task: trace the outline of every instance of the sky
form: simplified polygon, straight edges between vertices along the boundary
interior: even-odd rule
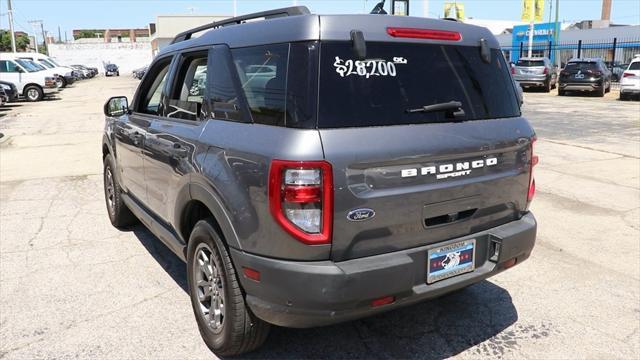
[[[149,23],[154,22],[157,15],[191,13],[233,15],[234,11],[233,1],[226,0],[41,0],[12,0],[16,31],[33,32],[28,20],[43,20],[45,29],[57,37],[59,25],[64,41],[65,31],[70,39],[72,29],[129,28],[146,28]],[[287,1],[257,0],[237,0],[236,10],[238,15],[297,4],[307,6],[312,12],[321,14],[342,13],[368,13],[379,0],[309,0]],[[478,19],[509,20],[519,20],[522,0],[461,0],[457,2],[464,4],[466,16]],[[600,18],[602,0],[560,0],[559,19],[567,21],[574,21]],[[629,24],[640,24],[640,0],[613,0],[612,13],[612,21],[616,23]],[[428,0],[428,13],[430,17],[442,17],[444,2],[453,0]],[[0,28],[8,28],[7,11],[7,0],[0,0]],[[423,16],[423,0],[410,0],[410,15]],[[549,10],[550,0],[546,0],[544,20],[549,18]],[[386,10],[390,7],[391,0],[387,0]]]

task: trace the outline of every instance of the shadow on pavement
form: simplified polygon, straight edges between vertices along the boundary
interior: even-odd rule
[[[495,336],[517,321],[518,315],[508,291],[488,281],[484,281],[443,297],[368,318],[326,327],[307,329],[292,329],[273,326],[265,345],[256,351],[237,358],[250,359],[350,358],[359,359],[397,358],[408,359],[439,359],[453,356]],[[186,265],[142,225],[138,225],[131,230],[146,249],[183,290],[187,293]],[[493,357],[503,352],[501,342],[494,342],[487,347],[479,348],[476,355],[480,357]]]

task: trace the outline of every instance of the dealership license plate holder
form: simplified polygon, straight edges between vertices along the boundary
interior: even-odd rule
[[[439,281],[470,272],[475,271],[475,259],[476,239],[468,239],[441,246],[428,250],[427,255],[427,284],[432,284]]]

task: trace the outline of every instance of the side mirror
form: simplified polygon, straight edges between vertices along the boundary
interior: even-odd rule
[[[105,116],[112,117],[118,117],[128,113],[129,111],[128,105],[128,101],[127,97],[123,96],[119,96],[115,97],[111,97],[105,104],[103,108]]]

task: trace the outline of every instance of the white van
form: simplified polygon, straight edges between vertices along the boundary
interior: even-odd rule
[[[15,58],[25,59],[29,59],[46,68],[54,71],[60,76],[57,80],[58,87],[63,88],[67,86],[72,84],[80,75],[77,71],[69,67],[63,66],[59,64],[53,59],[46,55],[38,53],[12,53]]]
[[[18,92],[18,96],[24,97],[29,101],[40,101],[47,95],[55,93],[59,91],[56,82],[56,77],[49,71],[38,67],[29,60],[21,59],[15,59],[12,54],[0,53],[0,80],[13,83],[17,88]]]

